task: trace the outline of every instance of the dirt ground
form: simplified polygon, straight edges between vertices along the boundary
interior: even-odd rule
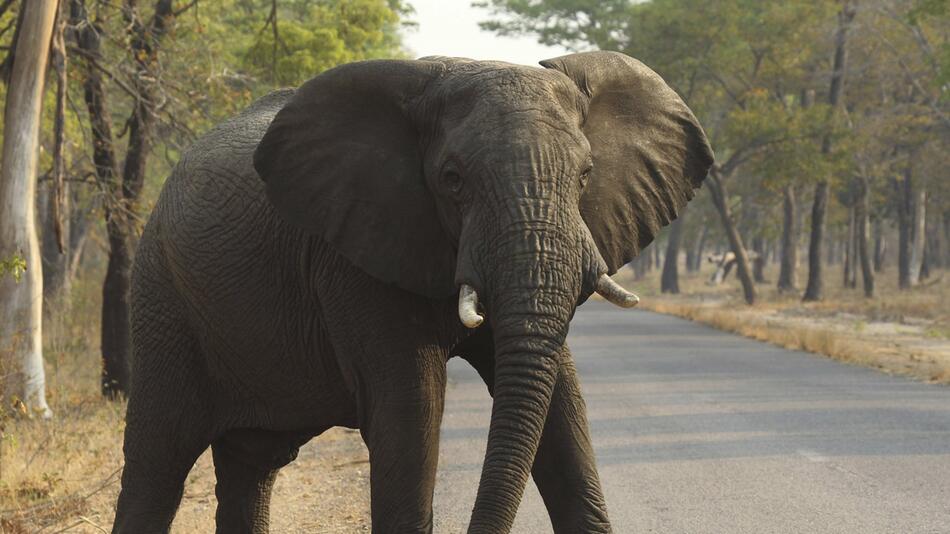
[[[110,531],[119,487],[120,433],[99,434],[100,446],[98,451],[83,450],[81,441],[50,443],[62,439],[54,437],[45,444],[72,450],[73,463],[85,464],[74,479],[61,477],[74,469],[55,460],[35,464],[47,452],[43,448],[24,446],[27,450],[6,452],[4,469],[11,477],[2,484],[0,528],[1,533],[98,533]],[[281,471],[275,485],[271,511],[271,533],[305,533],[370,532],[368,455],[357,432],[334,428],[302,448],[298,459]],[[199,458],[187,480],[181,505],[171,531],[176,534],[213,532],[215,507],[213,467],[209,450]],[[19,432],[23,439],[41,436],[44,430],[25,429],[26,422],[19,422],[7,429],[11,434]],[[94,420],[86,420],[78,425],[92,425]],[[102,413],[92,419],[102,419]]]

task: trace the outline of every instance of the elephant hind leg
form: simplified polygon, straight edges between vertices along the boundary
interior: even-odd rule
[[[113,530],[113,534],[167,533],[182,498],[184,482],[196,459],[210,444],[210,412],[197,397],[186,379],[179,375],[175,384],[152,395],[130,394],[124,445],[125,463]],[[152,375],[151,378],[163,382],[172,378]]]
[[[215,491],[218,503],[216,515],[216,527],[218,533],[253,534],[266,534],[269,529],[269,509],[272,489],[279,469],[296,458],[299,446],[310,438],[310,434],[300,434],[248,429],[235,429],[227,432],[212,443],[212,448],[217,482]]]
[[[138,302],[133,304],[133,362],[123,450],[125,462],[113,529],[114,534],[168,533],[182,496],[185,479],[198,456],[209,446],[214,432],[211,402],[207,395],[210,388],[201,364],[203,358],[199,346],[172,300],[156,296],[146,306]]]

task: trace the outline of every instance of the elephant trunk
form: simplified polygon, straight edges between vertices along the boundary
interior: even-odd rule
[[[566,247],[550,234],[532,231],[525,234],[518,244],[500,248],[497,272],[490,278],[486,305],[494,336],[496,358],[493,407],[486,453],[476,501],[468,532],[496,534],[510,532],[539,444],[558,373],[558,356],[564,344],[570,319],[580,290],[581,259],[562,252]]]

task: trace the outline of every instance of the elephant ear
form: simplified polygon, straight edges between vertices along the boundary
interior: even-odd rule
[[[640,62],[621,53],[600,51],[574,54],[540,62],[543,67],[557,70],[568,76],[590,100],[583,130],[591,146],[593,162],[592,175],[580,202],[580,211],[611,274],[631,260],[654,239],[661,228],[673,221],[701,184],[713,162],[713,154],[706,137],[695,116],[681,99],[657,74]]]
[[[267,197],[286,221],[324,239],[356,266],[378,279],[415,293],[438,298],[454,294],[455,248],[439,222],[435,200],[425,184],[419,131],[412,117],[414,105],[428,84],[445,70],[438,62],[380,60],[346,64],[316,76],[298,89],[293,99],[277,114],[254,153],[254,167],[266,184]]]

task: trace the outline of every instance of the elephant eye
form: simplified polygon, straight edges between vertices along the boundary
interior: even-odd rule
[[[463,185],[463,181],[459,173],[454,171],[448,171],[443,174],[443,183],[447,189],[453,193],[457,193],[461,190]]]
[[[581,189],[585,188],[589,180],[593,167],[589,166],[580,174],[579,181]]]

